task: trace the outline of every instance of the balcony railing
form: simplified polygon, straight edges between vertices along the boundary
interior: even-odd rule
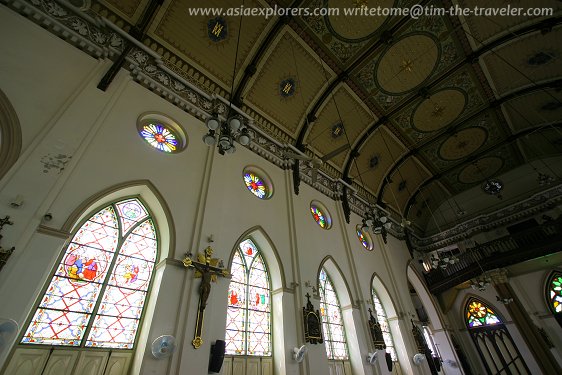
[[[481,245],[457,256],[460,261],[443,269],[432,270],[424,276],[431,292],[437,294],[479,275],[484,271],[511,265],[561,251],[562,247],[562,218],[520,232],[515,234],[503,237]]]

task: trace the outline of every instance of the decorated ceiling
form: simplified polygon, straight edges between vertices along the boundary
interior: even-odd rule
[[[160,56],[165,66],[207,94],[218,94],[232,101],[254,119],[254,126],[283,144],[290,144],[309,154],[321,157],[345,145],[350,147],[323,164],[322,173],[334,179],[341,179],[355,186],[368,202],[378,204],[413,222],[423,233],[444,201],[459,208],[464,203],[454,199],[469,191],[477,198],[490,199],[489,194],[479,187],[491,179],[531,163],[534,169],[549,170],[546,159],[562,155],[562,3],[556,0],[518,1],[494,0],[485,2],[487,7],[500,8],[509,5],[552,9],[554,14],[543,16],[424,16],[417,19],[399,16],[343,16],[249,17],[190,15],[190,8],[200,6],[220,8],[239,7],[243,1],[209,0],[204,2],[167,0],[156,8],[140,41]],[[141,22],[152,2],[148,0],[104,0],[88,2],[76,1],[70,2],[92,17],[102,17],[129,33]],[[243,0],[244,8],[292,7],[297,8],[410,7],[416,2],[408,0]],[[419,1],[422,6],[438,8],[471,8],[482,3],[474,0]],[[482,213],[466,206],[456,210],[467,217]],[[528,196],[541,190],[540,185],[532,183],[525,187]],[[505,186],[505,195],[509,197],[509,186]],[[495,207],[500,202],[493,196]]]

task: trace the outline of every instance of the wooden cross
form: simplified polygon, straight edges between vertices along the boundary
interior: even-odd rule
[[[203,254],[198,254],[198,261],[191,260],[191,254],[186,254],[185,258],[181,261],[186,268],[195,268],[195,277],[202,279],[199,289],[200,296],[199,300],[196,324],[194,336],[192,344],[196,350],[202,345],[203,341],[201,336],[203,327],[204,312],[211,289],[211,281],[216,283],[217,276],[226,277],[230,277],[229,271],[223,268],[223,262],[211,257],[213,253],[213,249],[209,246],[205,249]]]

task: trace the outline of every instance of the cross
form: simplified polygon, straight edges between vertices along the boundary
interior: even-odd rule
[[[200,296],[199,300],[196,324],[194,337],[192,344],[196,350],[202,345],[203,341],[201,336],[203,327],[204,312],[211,289],[211,281],[216,282],[217,276],[226,277],[230,277],[229,271],[223,268],[222,262],[215,258],[212,258],[213,250],[209,245],[204,251],[204,254],[198,254],[198,261],[191,260],[191,253],[186,255],[182,262],[186,268],[194,268],[196,271],[195,277],[201,277],[201,283],[199,289]]]

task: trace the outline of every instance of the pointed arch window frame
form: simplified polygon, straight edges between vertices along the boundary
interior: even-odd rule
[[[324,342],[326,349],[328,360],[340,360],[345,361],[349,360],[349,350],[347,340],[347,333],[346,331],[341,308],[340,300],[331,278],[325,267],[321,267],[318,277],[318,293],[320,296],[320,301],[322,326],[322,330],[324,337]],[[325,285],[328,284],[333,292],[336,300],[336,304],[329,304],[337,307],[341,323],[334,323],[330,321],[328,313],[323,313],[328,310],[328,304],[326,301],[326,292]],[[334,348],[333,343],[342,341],[333,340],[333,333],[331,328],[335,325],[340,326],[341,327],[344,340],[343,343],[343,347],[345,351],[345,356],[335,357],[334,354]],[[323,272],[326,276],[324,284],[321,278]]]
[[[233,352],[228,352],[229,340],[228,336],[225,338],[227,349],[226,355],[230,356],[245,357],[273,357],[273,334],[272,329],[273,325],[272,302],[272,288],[270,271],[263,253],[252,236],[247,236],[240,241],[233,252],[230,270],[232,275],[228,290],[227,315],[227,322],[225,331],[229,331],[229,313],[234,308],[231,304],[231,282],[243,284],[245,293],[244,298],[244,306],[240,308],[244,311],[244,329],[237,332],[242,332],[244,339],[241,353]],[[266,277],[267,290],[268,294],[267,298],[268,304],[267,308],[268,324],[268,328],[269,332],[265,333],[269,336],[269,353],[264,355],[251,353],[248,348],[250,329],[249,331],[250,310],[248,297],[251,289],[257,286],[251,285],[249,279],[252,273],[254,262],[259,258],[263,266]],[[235,276],[233,270],[234,263],[237,255],[243,263],[245,273],[244,278],[245,282],[241,283],[233,280]],[[243,252],[242,244],[249,240],[253,246],[257,251],[249,267],[248,267],[245,256]]]
[[[390,354],[393,362],[398,362],[398,359],[396,351],[396,346],[394,342],[394,338],[391,331],[386,312],[378,294],[375,289],[371,284],[371,297],[376,316],[377,321],[381,327],[381,329],[386,346],[385,351]],[[388,342],[392,343],[389,346]],[[376,306],[380,306],[380,309]],[[383,328],[386,327],[386,329]]]
[[[545,285],[544,291],[545,301],[548,306],[548,310],[550,311],[561,328],[562,326],[562,299],[556,297],[562,296],[562,290],[559,288],[562,288],[562,270],[556,269],[548,274]],[[559,304],[555,306],[553,302],[558,302]],[[561,311],[556,311],[559,305]],[[558,285],[556,284],[558,281]]]
[[[23,347],[59,347],[68,349],[95,350],[103,349],[130,352],[136,349],[150,299],[156,266],[158,264],[161,253],[160,231],[154,215],[148,205],[140,195],[130,195],[116,198],[108,202],[83,210],[80,218],[73,227],[72,233],[62,246],[58,257],[35,303],[25,324],[25,329],[17,342]],[[84,226],[93,218],[108,208],[112,208],[117,224],[117,242],[114,247],[110,263],[106,268],[105,275],[98,291],[92,310],[87,314],[87,321],[78,344],[60,344],[37,342],[31,342],[25,338],[32,325],[34,319],[41,306],[42,301],[61,267],[67,266],[64,262],[69,252],[69,248],[74,244],[78,244],[73,241]],[[114,275],[121,252],[128,238],[146,222],[151,222],[154,233],[155,251],[149,278],[145,282],[147,286],[145,290],[139,289],[135,291],[143,291],[145,295],[142,304],[141,311],[138,318],[127,318],[137,320],[133,341],[128,344],[130,347],[88,345],[90,334],[98,316],[111,316],[104,314],[100,314],[100,306],[109,286],[120,287],[116,285],[110,285],[110,280]],[[130,226],[123,232],[123,224],[118,206],[120,203],[137,200],[145,211],[146,215]]]

